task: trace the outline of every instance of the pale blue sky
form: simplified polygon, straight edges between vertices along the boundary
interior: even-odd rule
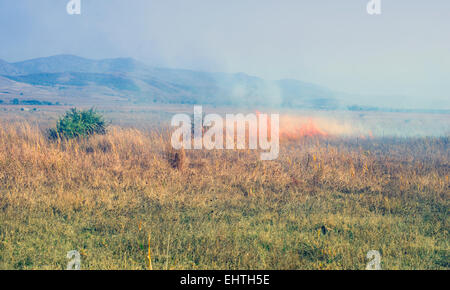
[[[365,95],[368,102],[376,105],[437,108],[450,108],[450,0],[382,0],[382,15],[372,17],[366,13],[366,5],[369,0],[177,0],[82,0],[82,15],[67,15],[65,6],[69,0],[0,0],[0,58],[9,61],[15,61],[57,54],[73,54],[89,58],[132,57],[153,65],[211,71],[242,72],[270,79],[292,78],[324,85],[335,90]],[[372,94],[386,97],[367,97]]]

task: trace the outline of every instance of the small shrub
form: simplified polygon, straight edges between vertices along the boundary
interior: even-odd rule
[[[166,156],[168,161],[172,168],[180,170],[182,170],[185,168],[187,161],[186,154],[184,149],[176,150],[170,147],[168,151],[166,151]]]
[[[105,134],[107,125],[102,116],[93,109],[85,110],[78,110],[75,108],[70,109],[63,117],[59,119],[57,123],[56,128],[51,128],[48,132],[50,139],[56,139],[58,138],[67,139],[83,137],[87,137],[96,134]]]

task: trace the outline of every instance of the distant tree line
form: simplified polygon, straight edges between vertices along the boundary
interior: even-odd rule
[[[449,114],[450,110],[444,109],[408,109],[390,108],[374,107],[368,106],[350,105],[352,106],[347,106],[347,110],[352,111],[381,112],[403,112],[424,113],[434,113]]]
[[[9,104],[14,105],[36,105],[34,106],[45,105],[49,106],[56,105],[60,105],[60,103],[58,102],[53,103],[49,101],[43,101],[31,99],[32,100],[20,100],[16,98],[15,98],[11,100],[10,99]],[[0,100],[0,104],[5,104],[5,102],[4,100]]]

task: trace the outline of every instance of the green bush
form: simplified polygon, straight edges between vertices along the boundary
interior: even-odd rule
[[[64,116],[59,119],[57,123],[56,128],[51,128],[49,131],[49,136],[51,139],[55,139],[59,138],[66,139],[85,137],[96,134],[105,134],[107,125],[102,116],[93,109],[85,110],[77,110],[76,108],[72,108],[72,109],[66,112]]]

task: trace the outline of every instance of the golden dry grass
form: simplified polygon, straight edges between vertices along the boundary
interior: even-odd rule
[[[382,269],[449,269],[449,161],[448,138],[394,139],[378,139],[358,141],[349,139],[313,138],[282,142],[280,156],[276,161],[260,161],[258,152],[246,150],[232,151],[187,151],[183,166],[174,165],[174,153],[167,150],[168,133],[112,127],[106,135],[83,140],[56,143],[48,141],[39,127],[22,122],[13,124],[2,123],[0,127],[0,269],[63,269],[67,266],[66,252],[77,249],[82,255],[82,269],[144,269],[148,267],[148,237],[151,236],[152,269],[364,269],[367,262],[365,255],[371,249],[382,253]]]

